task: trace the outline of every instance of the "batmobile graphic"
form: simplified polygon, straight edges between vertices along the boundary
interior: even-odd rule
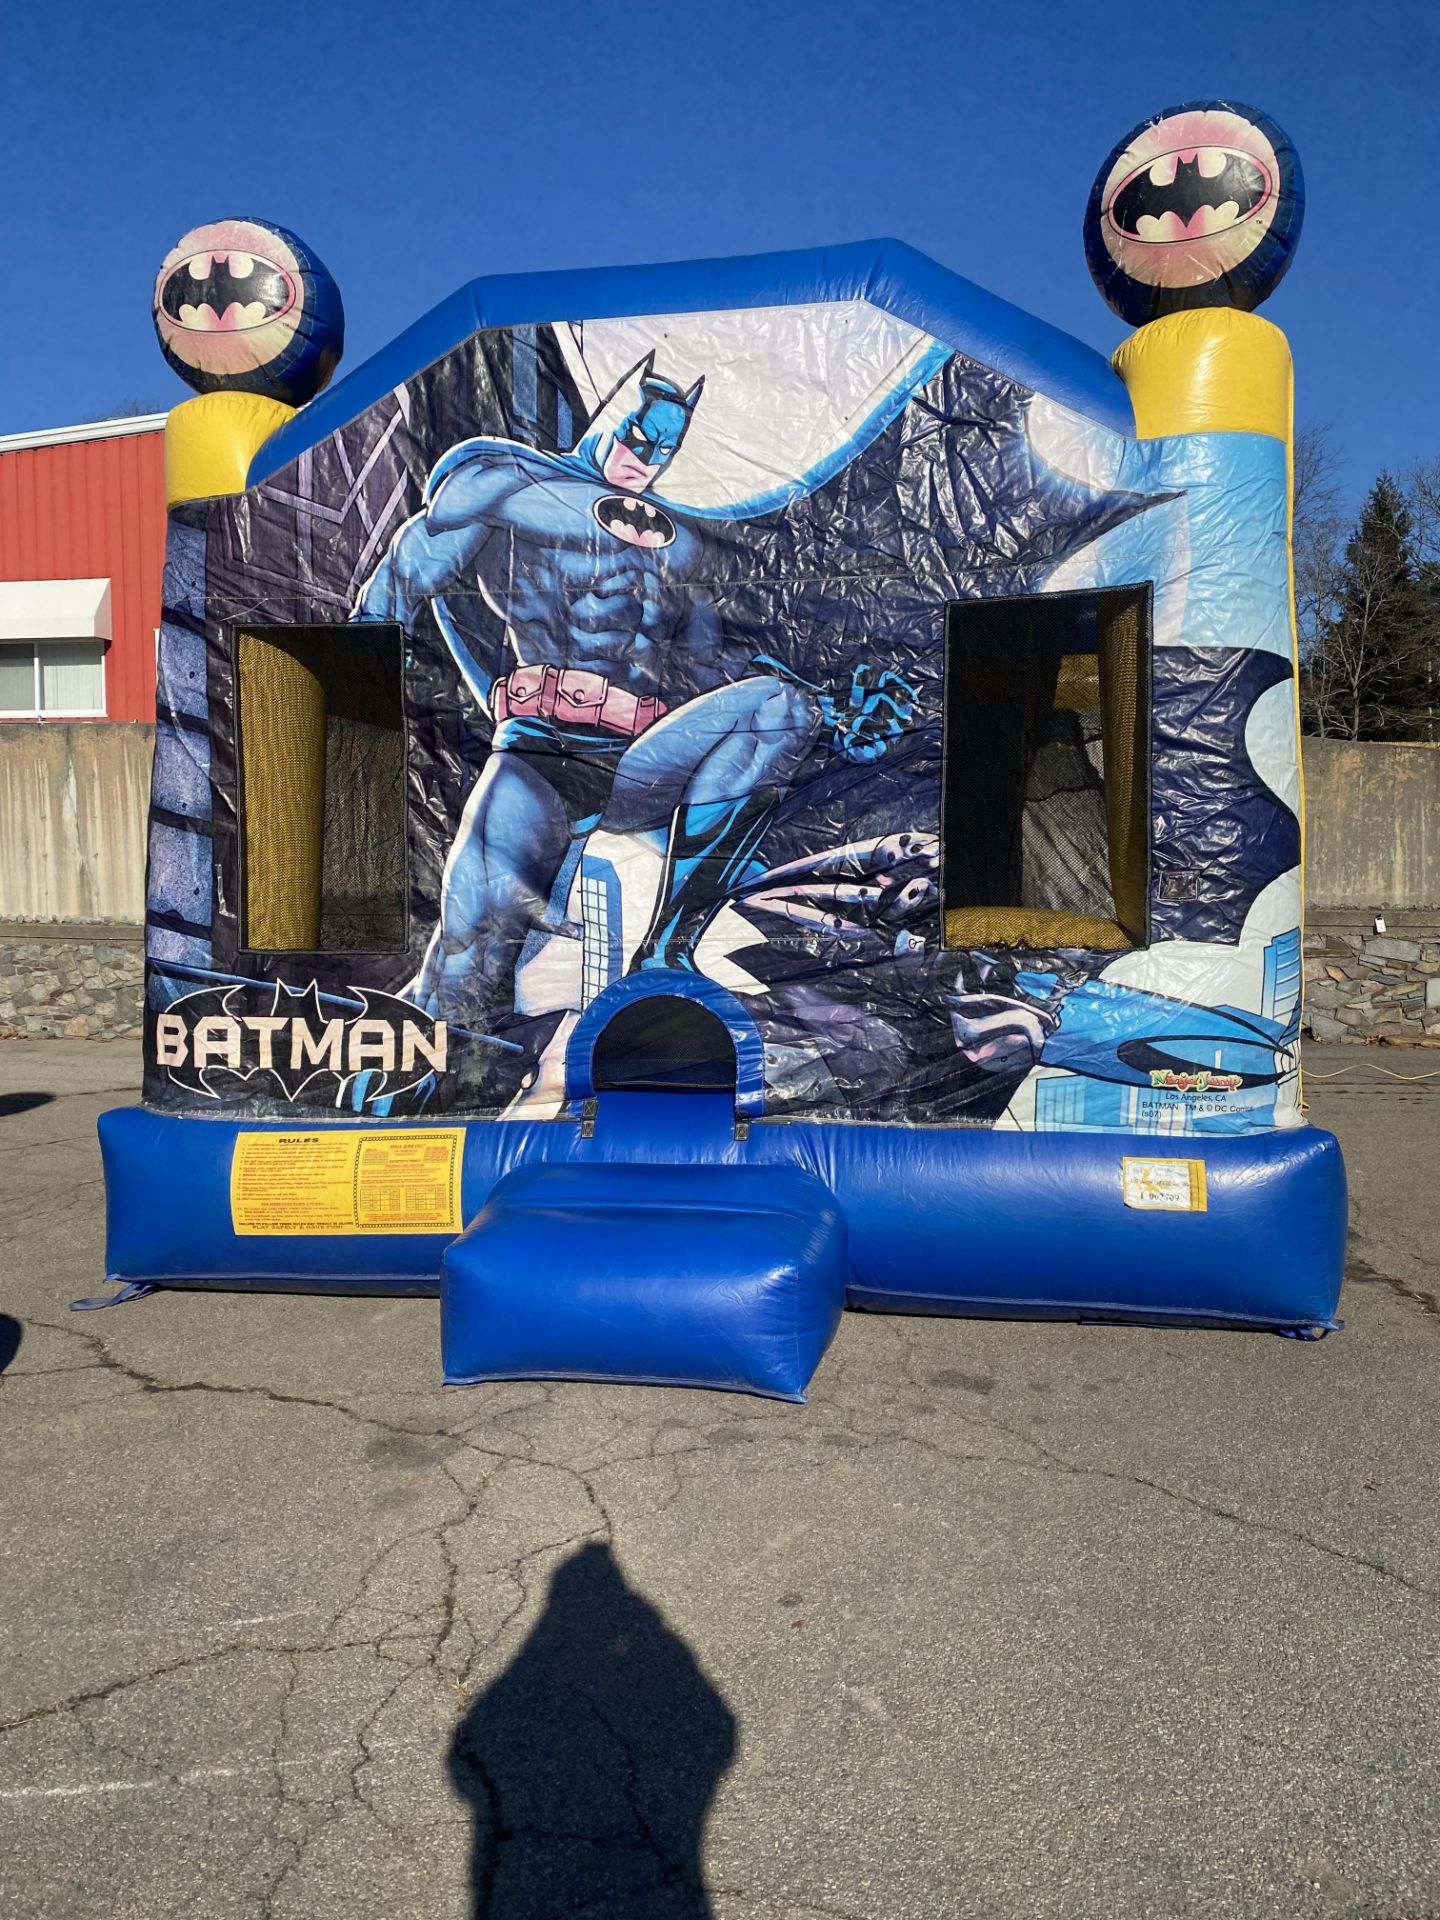
[[[1046,1042],[1042,1063],[1096,1079],[1130,1086],[1149,1087],[1196,1080],[1204,1074],[1215,1089],[1237,1091],[1276,1086],[1295,1069],[1298,1022],[1294,1014],[1285,1022],[1230,1006],[1207,1007],[1095,978],[1066,990],[1056,1031]]]

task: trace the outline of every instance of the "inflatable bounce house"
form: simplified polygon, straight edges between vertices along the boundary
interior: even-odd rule
[[[339,384],[342,303],[326,268],[292,232],[251,218],[190,231],[159,269],[153,316],[166,359],[195,390],[167,424],[169,528],[150,844],[144,1101],[103,1117],[111,1277],[138,1285],[441,1292],[445,1378],[582,1377],[693,1383],[800,1398],[842,1309],[1166,1321],[1318,1333],[1334,1324],[1346,1229],[1338,1146],[1301,1120],[1301,809],[1289,544],[1291,365],[1284,335],[1252,312],[1289,266],[1304,207],[1298,160],[1280,128],[1245,106],[1208,102],[1175,108],[1136,127],[1101,168],[1085,219],[1091,273],[1132,332],[1112,361],[894,241],[728,260],[474,280]]]

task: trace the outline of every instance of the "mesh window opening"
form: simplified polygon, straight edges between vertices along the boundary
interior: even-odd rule
[[[942,858],[945,944],[954,947],[1070,948],[1115,952],[1144,944],[1147,936],[1150,587],[1139,585],[1100,591],[956,602],[948,607]]]
[[[406,896],[405,743],[402,636],[398,626],[355,625],[339,628],[247,629],[235,637],[236,705],[239,752],[243,946],[255,951],[404,953],[407,943]]]

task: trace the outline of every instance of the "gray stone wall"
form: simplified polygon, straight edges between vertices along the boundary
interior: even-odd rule
[[[57,924],[0,922],[0,1038],[30,1037],[113,1038],[136,1033],[141,1025],[144,951],[141,928],[116,924]]]
[[[1318,1040],[1440,1047],[1440,913],[1389,912],[1385,915],[1386,933],[1376,933],[1373,915],[1320,911],[1307,915],[1305,946],[1305,1029]]]

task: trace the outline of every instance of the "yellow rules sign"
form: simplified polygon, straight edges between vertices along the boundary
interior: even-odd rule
[[[368,1233],[456,1233],[462,1226],[460,1187],[465,1129],[424,1127],[401,1130],[339,1129],[239,1133],[233,1152],[230,1183],[232,1223],[236,1235],[310,1235]]]

